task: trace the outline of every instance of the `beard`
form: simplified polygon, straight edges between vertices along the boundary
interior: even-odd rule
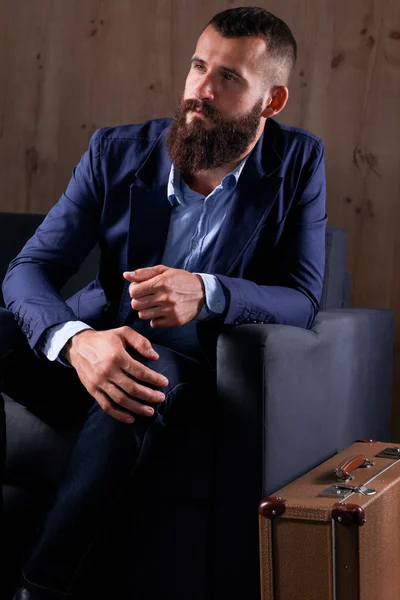
[[[224,118],[221,113],[215,106],[199,100],[182,98],[177,106],[174,120],[170,127],[166,137],[166,146],[171,160],[174,165],[183,175],[188,177],[202,170],[212,170],[227,164],[239,158],[254,140],[258,130],[262,109],[262,100],[260,99],[250,111],[244,115],[238,117]],[[194,116],[189,124],[185,121],[188,112],[198,109],[207,117],[206,122],[200,117]]]

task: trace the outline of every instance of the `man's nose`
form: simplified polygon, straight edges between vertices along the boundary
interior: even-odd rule
[[[214,100],[214,88],[213,83],[211,78],[206,75],[202,77],[200,82],[196,88],[194,94],[197,99],[200,100],[211,102]]]

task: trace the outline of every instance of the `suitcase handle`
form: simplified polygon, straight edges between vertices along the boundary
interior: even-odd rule
[[[359,454],[360,455],[354,455],[346,458],[334,471],[335,474],[340,481],[352,479],[353,478],[350,474],[350,472],[359,468],[371,467],[373,463],[363,455]]]

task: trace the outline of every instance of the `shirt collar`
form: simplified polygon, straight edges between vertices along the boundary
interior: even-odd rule
[[[167,196],[169,201],[172,206],[177,202],[179,204],[183,204],[181,194],[181,175],[179,170],[175,168],[173,163],[170,170],[168,183],[167,190]]]
[[[172,206],[176,203],[183,205],[182,182],[180,171],[174,167],[173,163],[170,170],[167,188],[167,194],[168,200]],[[233,188],[236,187],[239,178],[249,156],[249,153],[232,171],[225,176],[218,187],[222,188],[232,180],[234,180],[234,184]]]

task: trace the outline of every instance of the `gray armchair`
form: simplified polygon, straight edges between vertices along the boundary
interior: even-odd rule
[[[206,407],[202,415],[188,407],[177,419],[164,440],[161,453],[154,450],[136,488],[127,494],[123,527],[105,533],[94,554],[88,576],[93,593],[93,582],[97,580],[104,597],[143,600],[165,599],[182,600],[259,600],[258,527],[257,507],[260,500],[359,438],[389,440],[393,339],[393,314],[387,310],[349,307],[350,280],[346,273],[346,236],[342,230],[328,226],[326,241],[327,252],[324,289],[320,311],[311,330],[279,325],[243,325],[225,330],[218,339],[217,352],[218,405]],[[0,596],[6,600],[17,575],[23,553],[27,551],[42,511],[50,501],[76,430],[43,421],[5,396],[7,423],[7,459],[3,482],[4,508],[0,536],[6,548],[8,581],[4,576],[0,581]],[[2,213],[0,217],[0,280],[8,264],[42,219],[42,215]],[[91,278],[99,256],[95,250],[65,290],[66,296]]]

